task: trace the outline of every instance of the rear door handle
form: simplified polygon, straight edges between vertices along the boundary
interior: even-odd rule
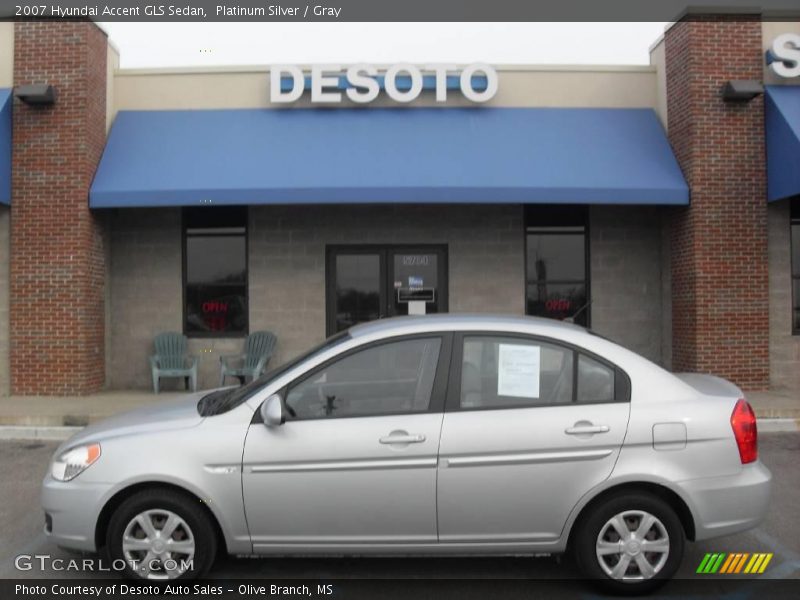
[[[575,426],[565,429],[565,433],[569,435],[583,435],[592,434],[605,433],[609,432],[610,428],[606,425],[582,425],[580,426]]]
[[[379,439],[380,444],[404,444],[421,443],[425,441],[426,439],[425,435],[421,434],[403,434],[399,435],[395,434],[391,434]]]

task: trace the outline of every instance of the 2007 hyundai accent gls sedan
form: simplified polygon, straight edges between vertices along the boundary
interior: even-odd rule
[[[572,552],[584,575],[618,591],[647,591],[677,572],[686,540],[704,540],[757,526],[768,508],[771,473],[758,459],[755,415],[736,385],[714,376],[670,373],[625,348],[574,325],[536,318],[443,315],[389,319],[353,327],[249,385],[188,396],[184,399],[123,414],[85,429],[59,447],[42,487],[47,534],[61,546],[88,551],[103,550],[132,577],[153,579],[190,578],[206,573],[217,553],[272,555],[311,554],[526,554]]]

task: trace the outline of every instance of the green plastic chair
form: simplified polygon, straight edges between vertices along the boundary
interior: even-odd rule
[[[254,379],[259,377],[266,367],[274,351],[276,343],[276,337],[273,333],[266,331],[257,331],[247,336],[245,343],[244,353],[236,355],[226,355],[220,356],[220,387],[224,386],[226,376],[235,377],[239,380],[240,384],[244,384],[246,378]],[[239,363],[234,367],[233,362]]]
[[[187,336],[174,332],[165,332],[157,335],[154,340],[155,354],[150,357],[154,393],[158,394],[160,390],[159,380],[163,377],[184,377],[186,388],[194,392],[197,387],[197,378],[198,358],[187,355]]]

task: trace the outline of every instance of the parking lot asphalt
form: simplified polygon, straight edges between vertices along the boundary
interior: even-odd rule
[[[312,579],[318,581],[345,579],[372,579],[380,586],[379,580],[438,580],[437,589],[460,580],[493,580],[500,586],[512,585],[513,580],[567,580],[576,577],[571,561],[557,557],[517,557],[317,558],[250,558],[222,557],[209,575],[214,579]],[[800,579],[800,433],[775,433],[760,435],[760,457],[774,475],[773,499],[768,517],[758,528],[742,534],[688,545],[678,577],[689,580],[703,578],[694,572],[707,552],[773,552],[774,557],[762,579]],[[77,579],[89,577],[116,578],[115,574],[44,570],[35,565],[29,570],[21,571],[15,568],[15,558],[20,555],[47,554],[54,558],[71,559],[77,555],[55,547],[42,532],[43,519],[38,498],[40,482],[56,444],[48,442],[22,441],[2,441],[0,448],[0,579]],[[581,581],[559,587],[565,597],[586,597],[587,588]],[[659,598],[685,596],[684,592],[671,591],[670,583],[658,593]],[[736,598],[760,596],[757,588],[747,594],[737,593]]]

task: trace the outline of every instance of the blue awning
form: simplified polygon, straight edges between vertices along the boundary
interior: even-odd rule
[[[11,175],[12,143],[11,139],[12,133],[12,124],[11,113],[13,101],[12,100],[12,89],[0,89],[0,204],[10,204],[11,198]]]
[[[652,109],[440,108],[287,109],[119,112],[113,126],[90,193],[91,207],[170,206],[242,204],[388,203],[542,203],[689,204],[689,191],[658,119]]]
[[[768,201],[774,201],[800,194],[800,86],[767,86],[765,115],[767,159]]]

